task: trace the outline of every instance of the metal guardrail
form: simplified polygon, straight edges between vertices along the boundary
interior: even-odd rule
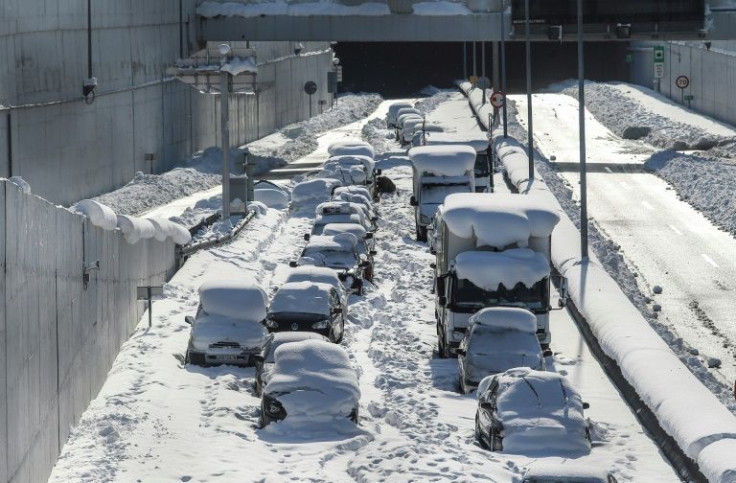
[[[220,246],[226,244],[238,235],[251,219],[255,217],[256,210],[251,210],[237,223],[230,232],[214,239],[208,240],[193,244],[183,246],[178,249],[176,254],[177,268],[181,268],[188,258],[195,253],[204,249]],[[190,232],[196,228],[195,233],[205,226],[208,226],[215,222],[220,216],[218,213],[205,219],[196,226],[191,228]]]

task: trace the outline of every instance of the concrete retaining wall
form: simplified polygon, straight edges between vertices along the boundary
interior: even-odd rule
[[[688,102],[682,97],[692,95],[690,107],[694,110],[730,124],[736,124],[736,42],[727,42],[712,42],[710,51],[703,42],[673,42],[656,44],[649,42],[632,44],[633,62],[631,70],[631,81],[657,90],[676,102],[687,106]],[[653,78],[652,45],[664,45],[664,76],[659,83]],[[690,79],[690,86],[682,91],[675,84],[675,79],[682,74]]]
[[[23,176],[31,185],[35,193],[57,203],[67,204],[117,188],[131,180],[136,172],[163,172],[194,152],[219,142],[219,119],[217,97],[204,95],[164,75],[165,69],[178,58],[199,49],[194,33],[195,0],[95,0],[92,4],[92,73],[98,80],[97,97],[90,106],[82,100],[82,81],[88,76],[87,53],[87,1],[50,2],[46,0],[3,0],[0,4],[0,107],[0,134],[0,178],[10,174]],[[314,80],[321,87],[313,100],[326,99],[326,72],[332,68],[329,43],[306,43],[301,57],[295,57],[292,42],[252,42],[250,46],[256,49],[261,69],[258,96],[233,98],[231,117],[231,140],[233,145],[262,137],[287,124],[307,118],[309,101],[302,88],[305,80]],[[156,154],[155,163],[145,162],[145,153]],[[7,124],[11,129],[11,137],[7,137]]]
[[[136,300],[136,286],[161,284],[172,275],[175,265],[175,246],[169,241],[144,240],[134,245],[127,244],[119,231],[105,231],[91,225],[85,218],[57,207],[33,195],[24,194],[19,188],[8,182],[0,183],[0,482],[16,483],[41,482],[46,480],[70,431],[101,387],[116,355],[143,314],[143,304]],[[82,268],[98,260],[100,269],[91,272],[85,287]]]

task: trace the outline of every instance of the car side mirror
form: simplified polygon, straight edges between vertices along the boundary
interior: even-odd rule
[[[466,356],[467,353],[466,352],[464,349],[458,349],[460,348],[456,349],[456,354],[460,355],[461,356]]]
[[[333,314],[341,314],[343,312],[342,308],[338,307],[336,309],[335,307],[332,311]]]
[[[380,169],[375,169],[375,174],[379,176],[382,175],[382,170]]]
[[[481,402],[479,405],[480,408],[491,411],[493,410],[493,405],[489,402]]]
[[[295,268],[298,266],[296,261],[291,261],[289,264],[290,267]]]
[[[439,296],[438,298],[438,302],[440,306],[445,307],[447,304],[447,297],[445,296]]]
[[[430,268],[435,269],[436,269],[436,264],[437,263],[433,262],[431,263],[430,264]]]
[[[343,272],[342,272],[338,274],[338,277],[340,281],[345,281],[347,277],[347,274]]]
[[[375,256],[377,253],[377,251],[375,250],[370,250],[369,253],[370,255]]]
[[[366,267],[370,266],[370,262],[366,260],[362,261],[361,261],[359,265],[362,268],[368,268]]]
[[[366,239],[372,239],[374,238],[374,234],[372,233],[366,233],[365,238]]]
[[[582,404],[584,410],[586,410],[590,408],[590,404],[587,402],[583,402],[583,406]]]
[[[185,316],[185,323],[187,323],[189,325],[193,326],[195,322],[195,318],[192,316]]]
[[[309,234],[304,234],[303,238],[304,238],[305,241],[309,241],[311,237],[311,235]]]
[[[418,206],[418,204],[417,200],[415,196],[411,196],[410,201],[410,206],[414,206],[414,207]]]
[[[251,356],[252,361],[262,363],[264,363],[265,359],[263,355],[259,354],[256,354]]]

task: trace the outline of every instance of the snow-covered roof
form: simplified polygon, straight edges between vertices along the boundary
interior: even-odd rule
[[[400,109],[407,108],[413,108],[412,104],[408,102],[397,102],[390,105],[388,109],[387,118],[391,121],[395,121],[397,117],[397,114]]]
[[[284,407],[288,418],[304,417],[314,418],[324,415],[348,417],[361,397],[356,371],[351,365],[347,352],[340,346],[332,343],[318,340],[307,340],[280,345],[275,352],[275,360],[270,379],[264,389],[265,394],[278,394],[278,399]]]
[[[362,225],[354,223],[330,223],[325,225],[322,233],[326,236],[332,236],[337,235],[343,233],[347,233],[351,234],[355,236],[359,239],[364,239],[367,233],[365,229]]]
[[[489,146],[489,141],[485,135],[476,136],[468,133],[455,133],[433,132],[426,135],[425,140],[426,145],[464,144],[466,144],[472,147],[478,152],[487,150]]]
[[[86,199],[78,202],[74,207],[76,211],[87,216],[92,224],[93,225],[108,231],[114,230],[117,226],[117,217],[114,211],[109,207],[96,201],[90,199]]]
[[[409,150],[409,156],[417,172],[442,176],[461,176],[474,168],[476,153],[474,149],[468,146],[462,145],[446,145],[444,146],[423,146],[415,147]]]
[[[254,190],[254,196],[255,200],[265,204],[268,207],[278,209],[283,209],[288,208],[289,198],[289,194],[284,191],[276,189],[269,189],[263,188]]]
[[[350,223],[365,224],[365,217],[363,213],[351,213],[349,214],[339,214],[317,215],[314,222],[312,230],[312,235],[321,235],[324,228],[327,224],[338,223]]]
[[[372,157],[365,155],[351,155],[338,155],[332,156],[327,160],[325,164],[336,162],[342,165],[353,165],[357,164],[361,165],[365,168],[366,172],[372,172],[375,167],[375,161]]]
[[[402,114],[397,117],[397,127],[403,127],[404,123],[408,121],[408,120],[419,119],[423,119],[421,115],[411,112],[403,114]]]
[[[358,193],[341,192],[333,194],[332,201],[346,201],[363,205],[364,206],[369,209],[372,209],[372,202],[362,194]]]
[[[299,183],[292,189],[292,201],[296,203],[301,203],[309,201],[329,199],[334,188],[341,185],[341,181],[331,178],[313,178]]]
[[[536,333],[537,327],[537,320],[535,315],[529,311],[525,309],[513,307],[489,307],[481,310],[472,315],[469,320],[470,325],[476,324],[491,328],[499,331],[504,330],[514,330],[523,332]]]
[[[338,289],[342,287],[341,283],[335,271],[329,268],[325,267],[306,265],[308,266],[300,266],[291,270],[285,280],[283,284],[297,282],[312,282],[330,285]]]
[[[503,452],[523,454],[530,456],[539,455],[573,455],[577,456],[590,453],[590,444],[586,437],[586,424],[583,412],[581,396],[563,376],[557,373],[532,370],[528,368],[515,368],[495,376],[499,384],[496,402],[496,415],[504,426]],[[486,377],[481,383],[479,390],[487,388],[489,384]]]
[[[553,479],[573,483],[606,483],[608,472],[604,469],[600,467],[600,462],[588,461],[584,458],[574,459],[561,459],[558,461],[548,461],[552,458],[547,458],[534,461],[529,467],[523,476],[526,478],[536,478],[546,482]]]
[[[240,280],[217,280],[203,283],[199,288],[200,305],[207,314],[218,315],[248,321],[259,322],[265,319],[266,309],[268,302],[266,293],[254,281]]]
[[[249,348],[253,349],[262,347],[268,334],[267,329],[259,322],[230,317],[217,314],[207,314],[197,318],[195,323],[192,328],[192,335],[193,343],[197,348],[205,349],[212,343],[227,341],[230,342],[238,342],[243,349]]]
[[[420,127],[424,121],[424,119],[420,117],[416,118],[410,118],[405,120],[403,124],[403,134],[409,134],[413,135],[415,128]]]
[[[331,144],[328,148],[329,157],[347,155],[363,155],[371,158],[375,158],[375,151],[371,145],[367,142],[355,139],[347,139]]]
[[[117,215],[117,225],[121,230],[127,243],[134,244],[139,240],[153,238],[155,235],[155,230],[153,224],[148,219],[125,215]]]
[[[315,210],[316,214],[320,215],[329,214],[347,214],[360,212],[361,210],[353,206],[353,204],[349,202],[341,201],[327,201],[329,202],[324,202],[318,205]]]
[[[458,278],[468,280],[476,286],[485,290],[492,291],[497,290],[501,284],[507,289],[511,289],[520,283],[529,288],[549,275],[550,271],[549,263],[545,255],[526,248],[517,248],[498,252],[474,251],[460,252],[455,259],[455,270]]]
[[[308,242],[307,249],[335,250],[338,251],[354,251],[357,244],[357,238],[353,235],[349,233],[341,233],[343,234],[329,236],[325,235],[315,235],[311,236]]]
[[[332,285],[307,281],[301,282],[291,282],[283,284],[276,292],[268,308],[270,314],[287,312],[292,313],[302,313],[330,315],[330,305],[329,296],[330,290],[334,288]]]
[[[397,120],[401,118],[402,116],[410,114],[415,114],[421,117],[421,111],[411,106],[406,106],[408,107],[404,107],[397,110],[396,113]]]
[[[357,194],[363,195],[370,203],[371,197],[370,191],[366,188],[361,186],[342,186],[334,189],[334,194],[346,193]]]
[[[448,196],[445,200],[444,219],[449,229],[456,235],[466,239],[476,237],[478,247],[487,246],[500,248],[514,244],[526,246],[530,237],[549,237],[560,218],[557,208],[546,207],[544,198],[533,195],[470,193],[459,193]]]
[[[489,327],[476,324],[471,328],[465,358],[466,377],[472,381],[478,382],[488,375],[500,373],[512,368],[525,367],[540,370],[545,368],[544,360],[539,340],[535,332],[529,332],[513,330],[505,330],[501,331]]]

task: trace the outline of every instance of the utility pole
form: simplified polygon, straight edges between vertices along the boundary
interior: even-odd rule
[[[582,0],[577,0],[577,27],[578,31],[577,52],[578,56],[579,116],[579,148],[580,152],[579,157],[580,172],[581,208],[580,218],[581,226],[581,257],[584,261],[588,259],[588,226],[587,203],[587,184],[586,176],[587,172],[586,159],[585,118],[585,99],[584,76],[583,24],[583,19]]]
[[[528,150],[529,170],[528,179],[534,180],[534,171],[533,123],[532,93],[531,74],[530,21],[529,0],[525,0],[525,26],[526,34],[525,38],[526,50],[526,81],[528,112]]]

